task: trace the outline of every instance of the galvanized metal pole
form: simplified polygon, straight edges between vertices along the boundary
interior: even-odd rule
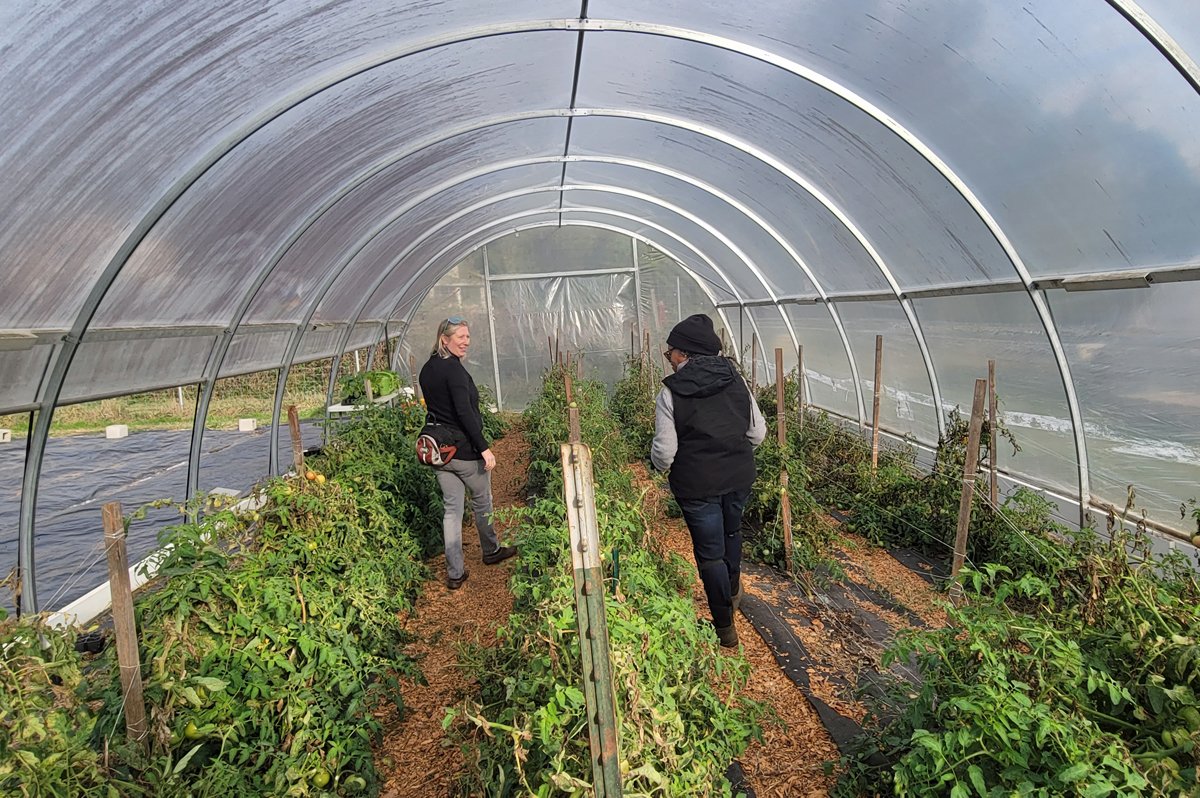
[[[566,443],[560,447],[564,479],[564,492],[570,536],[576,601],[577,624],[580,642],[584,689],[593,773],[593,793],[596,798],[613,798],[622,795],[615,696],[609,650],[591,455],[589,447],[581,443]]]
[[[492,293],[490,267],[488,252],[486,244],[481,247],[483,264],[485,296],[485,305],[488,319],[491,341],[491,348],[493,359],[493,370],[495,385],[497,407],[498,411],[503,409],[503,396],[498,363],[498,348],[496,338],[495,318]]]

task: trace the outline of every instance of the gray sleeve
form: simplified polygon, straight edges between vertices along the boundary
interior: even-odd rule
[[[678,441],[673,416],[673,402],[670,390],[664,387],[660,392],[656,400],[655,434],[651,447],[651,461],[656,468],[663,471],[669,470],[677,453]]]
[[[766,427],[765,420],[759,408],[752,392],[750,394],[751,414],[750,425],[747,431],[746,435],[755,447],[759,446],[765,438],[766,434]]]

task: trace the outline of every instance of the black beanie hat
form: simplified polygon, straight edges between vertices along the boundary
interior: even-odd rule
[[[717,355],[721,348],[721,341],[715,332],[712,320],[704,314],[695,314],[679,322],[671,331],[667,338],[668,346],[694,355]]]

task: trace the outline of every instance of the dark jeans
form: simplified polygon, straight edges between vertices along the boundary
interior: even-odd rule
[[[714,625],[719,628],[731,626],[733,622],[732,596],[739,588],[742,547],[741,521],[750,490],[746,489],[700,499],[678,499],[679,504],[692,539],[694,556],[707,598]]]

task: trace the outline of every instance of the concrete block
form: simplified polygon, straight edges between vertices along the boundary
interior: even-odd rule
[[[238,432],[252,432],[257,430],[257,420],[254,418],[240,418],[238,422]]]
[[[119,439],[127,437],[129,433],[128,426],[123,424],[118,424],[114,425],[108,425],[105,429],[105,435],[106,439]]]
[[[0,443],[6,443],[12,441],[12,434],[11,430],[7,429],[0,429]]]

